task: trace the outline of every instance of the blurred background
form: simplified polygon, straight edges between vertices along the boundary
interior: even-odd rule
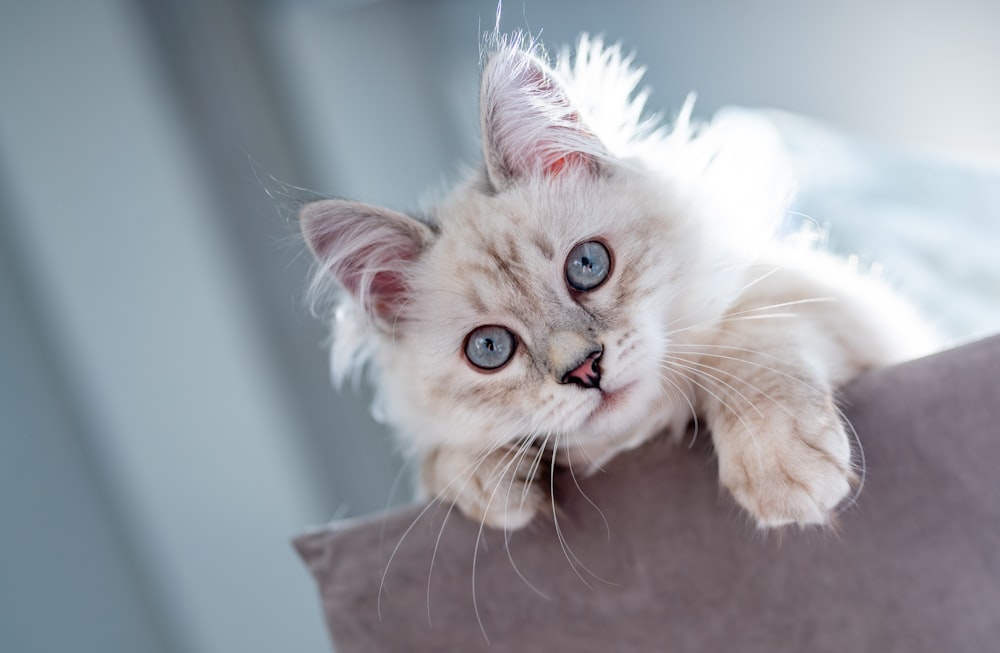
[[[405,209],[477,155],[477,82],[481,33],[495,24],[495,2],[315,0],[35,0],[0,4],[0,651],[180,652],[329,651],[314,587],[288,542],[294,534],[332,518],[365,514],[408,498],[407,484],[389,496],[401,463],[386,432],[369,419],[364,396],[334,393],[328,380],[324,327],[305,311],[302,294],[311,264],[296,236],[295,202],[315,194],[355,198]],[[832,245],[884,265],[953,340],[971,338],[1000,326],[1000,273],[995,255],[1000,242],[1000,38],[1000,4],[990,0],[806,3],[790,1],[525,1],[505,3],[501,29],[530,29],[552,48],[573,42],[581,30],[623,41],[649,69],[653,108],[673,116],[690,90],[698,91],[697,115],[707,117],[724,105],[770,108],[805,183],[799,209],[832,228]]]

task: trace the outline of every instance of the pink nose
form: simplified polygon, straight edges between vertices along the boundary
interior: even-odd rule
[[[602,354],[601,349],[590,353],[579,366],[564,375],[559,382],[564,383],[574,383],[586,388],[599,388],[600,378],[600,373],[599,360]]]

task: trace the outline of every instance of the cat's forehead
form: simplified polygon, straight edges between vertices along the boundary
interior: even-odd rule
[[[593,238],[614,228],[615,218],[623,219],[621,207],[615,207],[613,199],[583,183],[569,182],[559,184],[547,183],[524,184],[499,194],[484,192],[473,186],[460,189],[439,206],[436,214],[441,226],[441,239],[455,241],[461,250],[474,254],[488,254],[500,248],[530,256],[537,255],[551,259],[566,251],[582,239]]]
[[[480,316],[501,313],[537,313],[553,300],[551,286],[558,277],[564,246],[558,234],[534,212],[515,210],[511,206],[490,202],[474,202],[466,205],[467,211],[449,216],[439,232],[439,239],[430,262],[434,285],[450,287],[457,295],[455,308],[471,309]]]
[[[467,187],[464,192],[455,193],[435,209],[435,217],[438,227],[436,241],[425,262],[422,295],[428,302],[429,318],[434,322],[467,328],[492,319],[506,321],[512,316],[520,316],[524,321],[550,320],[562,311],[563,268],[569,249],[581,240],[599,236],[609,227],[600,220],[581,216],[585,205],[572,194],[551,189],[519,189],[501,194],[488,194]]]
[[[524,336],[542,336],[546,330],[557,328],[581,330],[589,318],[570,294],[565,277],[566,260],[577,243],[598,239],[610,247],[634,247],[642,220],[634,201],[617,197],[614,193],[593,190],[593,184],[529,184],[494,195],[471,189],[454,194],[438,206],[434,214],[437,225],[436,241],[424,261],[419,287],[424,328],[444,338],[444,346],[472,328],[491,322],[516,329]]]

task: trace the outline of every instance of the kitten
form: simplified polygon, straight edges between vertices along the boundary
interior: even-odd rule
[[[928,350],[929,334],[909,307],[876,281],[823,253],[780,241],[772,235],[785,212],[789,191],[765,129],[739,129],[739,121],[722,119],[697,129],[689,122],[690,102],[669,130],[643,118],[645,91],[635,92],[642,73],[621,50],[583,36],[572,58],[566,50],[551,68],[539,46],[520,37],[495,38],[481,80],[482,168],[418,217],[356,202],[329,199],[302,208],[301,227],[320,267],[312,289],[315,298],[334,288],[333,374],[339,381],[370,364],[383,414],[421,461],[424,489],[490,526],[517,530],[548,506],[543,459],[584,472],[668,429],[680,434],[695,415],[712,433],[721,483],[761,526],[826,523],[857,481],[848,437],[834,402],[834,389],[866,368],[900,360]]]

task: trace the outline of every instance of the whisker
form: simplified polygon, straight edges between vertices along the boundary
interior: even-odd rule
[[[611,539],[611,533],[609,523],[604,513],[581,487],[576,476],[572,463],[572,456],[568,456],[568,466],[572,480],[577,489],[583,497],[596,511],[602,520],[606,530],[607,537],[607,541],[610,545]]]
[[[819,393],[824,391],[822,389],[794,375],[774,367],[769,366],[752,360],[715,353],[710,352],[701,354],[706,357],[728,360],[748,365],[774,373],[797,383],[809,390]],[[735,374],[714,366],[708,366],[712,369],[729,375],[735,378],[743,380]],[[766,394],[748,382],[744,381],[749,386],[762,394]],[[692,364],[697,365],[706,365],[708,364],[692,361],[688,361]],[[745,351],[752,352],[753,350],[746,349]]]
[[[830,297],[815,297],[778,303],[757,307],[723,315],[721,318],[704,321],[676,329],[665,331],[665,336],[669,337],[686,332],[719,325],[719,324],[747,319],[778,318],[787,318],[798,317],[798,313],[785,312],[756,316],[750,315],[763,311],[804,304],[832,302],[837,300]],[[664,327],[665,329],[673,324],[687,318],[677,318],[667,323]]]
[[[456,504],[453,502],[449,507],[438,531],[429,567],[426,594],[426,605],[428,621],[428,626],[432,625],[430,603],[430,597],[432,576],[438,550],[447,522]],[[460,491],[461,493],[489,455],[498,450],[499,446],[488,450],[485,455],[479,457],[479,461],[469,474],[465,484]],[[501,480],[511,465],[517,461],[517,453],[527,446],[530,447],[531,439],[526,437],[512,458],[500,473]],[[497,464],[494,469],[502,463],[502,459]],[[529,585],[533,587],[531,583],[524,579]],[[521,419],[519,423],[527,420]],[[515,565],[515,570],[520,574]]]
[[[406,472],[411,461],[402,465],[396,474],[388,492],[388,496],[382,510],[382,514],[388,515],[389,508],[400,483]],[[386,517],[381,520],[379,543],[380,549],[384,543],[386,523]]]
[[[785,360],[775,355],[752,348],[712,343],[697,343],[673,342],[669,345],[671,350],[676,350],[681,348],[698,350],[695,352],[704,355],[715,355],[710,352],[699,351],[705,349],[723,349],[742,352],[749,353],[781,362],[785,362]]]
[[[474,546],[471,575],[471,583],[472,601],[477,622],[487,644],[490,644],[490,640],[483,623],[478,606],[476,590],[476,570],[480,544],[485,524],[481,522],[478,529]],[[493,498],[492,494],[487,503],[487,510]]]
[[[757,284],[766,279],[777,272],[781,269],[779,266],[775,266],[757,278],[751,281],[744,285],[739,294],[741,295],[747,290]]]
[[[604,468],[596,463],[596,461],[587,450],[586,444],[581,443],[577,443],[577,451],[586,459],[588,472],[592,473],[598,471],[605,472]],[[563,435],[567,438],[572,437],[572,435]]]
[[[860,467],[858,477],[858,483],[853,493],[842,505],[836,514],[838,515],[842,514],[857,504],[867,479],[867,468],[866,457],[860,437],[852,423],[847,418],[845,414],[840,408],[835,405],[835,409],[849,432],[857,448],[859,458],[858,465]]]
[[[759,315],[746,315],[725,317],[717,321],[717,324],[722,324],[743,321],[766,319],[779,319],[798,318],[802,316],[797,313],[787,312],[782,313],[771,313]]]
[[[578,570],[577,565],[595,579],[611,586],[618,586],[618,584],[604,578],[592,571],[572,550],[562,531],[558,518],[555,500],[555,492],[554,483],[556,454],[552,458],[549,483],[550,483],[550,500],[552,508],[553,523],[561,549],[575,575],[590,589],[594,588]],[[554,450],[558,449],[559,434],[555,438]]]
[[[473,476],[465,472],[477,469],[488,456],[507,439],[501,434],[485,447],[481,454],[474,458],[473,462],[464,468],[459,475],[452,479],[438,492],[434,495],[411,522],[400,537],[387,560],[385,568],[381,578],[377,598],[377,611],[378,617],[381,621],[381,600],[389,570],[395,557],[406,538],[416,525],[431,508],[439,505],[438,503],[449,489],[465,474],[466,478],[459,493],[463,491]],[[450,509],[446,516],[450,514]]]
[[[758,464],[763,464],[763,459],[755,431],[744,418],[741,412],[736,410],[718,395],[703,384],[683,373],[683,371],[670,367],[669,369],[677,374],[689,382],[701,389],[719,402],[720,406],[729,411],[744,427],[749,435],[758,459]],[[664,361],[666,364],[675,366],[677,365],[668,361]]]
[[[471,574],[471,581],[472,601],[475,615],[480,629],[488,645],[490,640],[484,626],[478,606],[478,599],[476,591],[476,574],[479,551],[485,527],[485,523],[481,522],[478,529],[474,547]],[[487,512],[502,484],[498,482],[488,498],[484,512]],[[508,483],[505,508],[509,505],[509,496],[511,485]],[[509,470],[515,459],[513,458],[504,468],[504,473]],[[509,547],[507,547],[508,558],[512,560],[512,556],[509,555]],[[545,443],[544,441],[539,449],[544,449]],[[532,584],[522,577],[531,586]]]
[[[535,477],[540,466],[541,461],[551,433],[547,433],[542,443],[538,446],[538,450],[534,459],[527,472],[527,481],[523,490],[519,506],[523,506],[532,482]]]
[[[699,374],[703,377],[725,387],[742,399],[763,419],[764,415],[750,399],[732,385],[707,372],[703,369],[698,369],[699,367],[710,369],[714,371],[725,372],[704,364],[667,355],[664,358],[668,360],[675,366],[689,371],[695,374]],[[738,380],[742,380],[735,376],[731,375]]]
[[[528,587],[545,600],[551,600],[550,596],[538,588],[530,581],[526,578],[513,558],[510,548],[510,538],[511,532],[505,529],[504,534],[504,544],[507,556],[515,572]],[[531,439],[526,439],[525,444],[519,449],[518,454],[524,457],[530,448],[532,440],[536,439],[532,437]],[[530,484],[534,480],[530,478],[525,482]],[[509,487],[508,490],[508,497],[507,501],[509,505]],[[543,440],[547,441],[548,435]]]
[[[664,388],[664,392],[669,389],[671,389],[686,402],[689,407],[691,417],[694,423],[694,429],[691,440],[688,445],[689,449],[693,448],[699,432],[699,421],[697,412],[687,392],[685,392],[675,380],[661,374],[660,379],[671,386],[668,388]]]
[[[474,545],[471,574],[471,586],[472,602],[477,622],[487,644],[490,644],[490,640],[483,623],[478,605],[478,600],[476,590],[476,574],[479,551],[485,526],[485,522],[481,521],[478,528],[477,535]],[[490,495],[485,506],[484,513],[488,511],[500,487],[500,483],[497,483]],[[505,468],[506,471],[513,462],[513,459]],[[509,485],[508,487],[508,503],[509,501]]]
[[[816,303],[829,303],[837,301],[831,297],[814,297],[799,300],[795,300],[772,304],[748,309],[734,313],[728,313],[726,317],[731,317],[751,313],[792,306]]]

